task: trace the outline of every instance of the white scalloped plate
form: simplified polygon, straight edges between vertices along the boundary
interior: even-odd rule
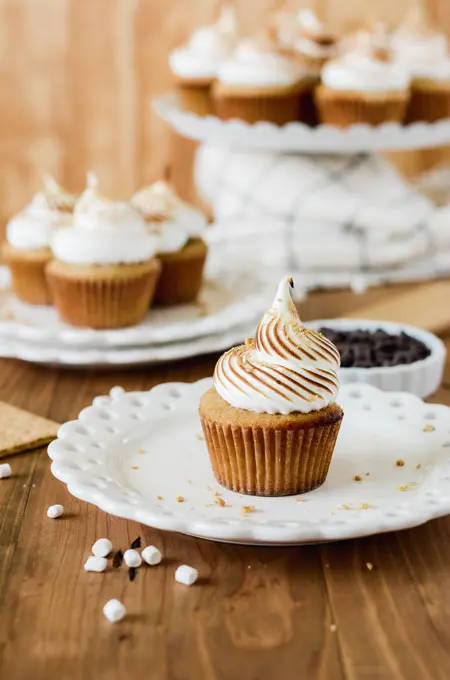
[[[206,279],[198,302],[168,308],[152,309],[143,323],[133,327],[117,330],[99,330],[73,328],[61,322],[54,308],[27,305],[19,301],[10,290],[8,270],[0,266],[0,338],[12,346],[25,342],[43,343],[48,350],[49,346],[62,345],[61,350],[79,347],[114,349],[185,341],[209,335],[223,333],[248,323],[249,318],[255,318],[263,312],[271,298],[267,283],[262,283],[255,273],[228,272]]]
[[[167,93],[156,98],[153,103],[157,113],[181,135],[191,139],[244,149],[251,149],[315,153],[350,153],[368,151],[415,149],[429,147],[439,147],[450,143],[450,118],[434,123],[417,123],[405,126],[395,123],[387,123],[379,126],[357,125],[342,129],[327,125],[321,125],[315,128],[296,122],[281,126],[265,122],[249,124],[239,120],[223,121],[213,116],[199,116],[178,106],[175,93]]]
[[[177,531],[209,539],[241,543],[268,544],[292,544],[351,538],[412,527],[450,512],[450,409],[442,405],[428,405],[413,395],[402,393],[384,393],[368,385],[343,386],[339,399],[346,412],[328,478],[322,487],[302,497],[266,498],[243,496],[222,489],[214,480],[200,426],[197,410],[200,395],[211,386],[211,378],[193,383],[172,383],[159,385],[148,392],[120,394],[115,390],[110,397],[99,397],[73,421],[62,425],[55,441],[49,447],[53,474],[67,485],[70,493],[114,515],[134,520],[159,529]],[[226,505],[220,508],[213,492],[219,492]],[[254,505],[254,511],[242,514],[243,505]]]
[[[244,341],[246,337],[252,334],[260,318],[255,318],[243,326],[239,326],[223,333],[196,338],[184,342],[132,347],[103,348],[83,347],[79,348],[62,345],[52,345],[47,343],[39,344],[32,341],[11,339],[0,339],[0,357],[20,359],[29,362],[50,365],[57,365],[74,368],[89,367],[98,369],[112,367],[124,367],[164,363],[212,353],[218,353]]]

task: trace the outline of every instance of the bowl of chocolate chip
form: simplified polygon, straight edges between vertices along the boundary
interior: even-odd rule
[[[370,320],[348,319],[328,319],[311,322],[307,325],[320,331],[337,346],[341,356],[340,380],[341,384],[356,383],[370,384],[385,391],[404,391],[412,393],[422,398],[426,398],[435,392],[441,384],[445,364],[446,350],[441,340],[431,333],[409,325]]]

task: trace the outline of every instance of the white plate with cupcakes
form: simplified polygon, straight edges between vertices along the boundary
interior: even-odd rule
[[[49,447],[53,474],[68,486],[70,493],[112,514],[134,520],[159,529],[178,531],[209,539],[239,543],[274,545],[345,539],[411,527],[450,512],[450,408],[440,405],[427,405],[416,396],[401,392],[385,393],[367,384],[339,386],[339,351],[328,338],[301,323],[290,296],[290,279],[281,281],[273,303],[260,322],[254,338],[221,356],[213,377],[193,383],[164,383],[147,392],[126,393],[117,387],[107,396],[99,397],[73,421],[61,426],[57,439]]]
[[[202,212],[179,198],[167,182],[160,181],[139,190],[127,202],[107,199],[99,192],[97,176],[88,172],[87,187],[78,198],[63,190],[52,178],[45,178],[43,187],[26,207],[9,221],[2,251],[6,268],[0,268],[0,354],[29,360],[70,365],[96,365],[146,363],[193,356],[198,340],[198,353],[220,351],[244,337],[250,330],[249,325],[264,308],[267,297],[267,282],[255,273],[240,270],[224,262],[218,250],[206,243],[207,220]]]

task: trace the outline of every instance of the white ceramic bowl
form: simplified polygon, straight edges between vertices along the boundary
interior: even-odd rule
[[[358,330],[366,330],[373,331],[381,329],[391,334],[397,334],[404,332],[422,342],[430,349],[431,353],[427,358],[413,363],[387,367],[359,368],[340,368],[340,384],[359,383],[369,384],[385,391],[400,391],[409,392],[421,398],[426,398],[435,392],[441,384],[446,358],[446,348],[442,341],[435,335],[416,327],[398,323],[358,319],[323,319],[310,322],[307,325],[313,328],[325,327],[337,330],[351,331]]]

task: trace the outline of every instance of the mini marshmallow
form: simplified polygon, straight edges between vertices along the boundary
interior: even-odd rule
[[[175,575],[175,580],[180,583],[190,586],[196,582],[198,578],[198,571],[194,568],[187,565],[182,565],[177,568]]]
[[[0,467],[0,479],[7,478],[11,476],[12,474],[12,470],[10,464],[1,464]]]
[[[84,570],[90,572],[104,572],[107,566],[107,562],[106,558],[102,557],[90,556],[84,565]]]
[[[145,562],[150,566],[154,566],[160,563],[162,559],[161,551],[154,546],[147,546],[142,552],[142,557]]]
[[[99,557],[107,557],[113,549],[112,543],[109,539],[105,538],[101,538],[94,543],[92,547],[92,552],[94,556]]]
[[[127,549],[124,553],[123,557],[125,562],[128,567],[140,567],[142,563],[142,559],[140,555],[137,550],[131,549]]]
[[[125,607],[119,600],[115,599],[111,599],[104,605],[103,610],[104,615],[110,622],[114,623],[120,621],[125,617],[127,612]]]
[[[64,511],[64,507],[60,504],[56,504],[51,506],[47,509],[47,516],[52,519],[54,519],[58,518],[63,515]]]

